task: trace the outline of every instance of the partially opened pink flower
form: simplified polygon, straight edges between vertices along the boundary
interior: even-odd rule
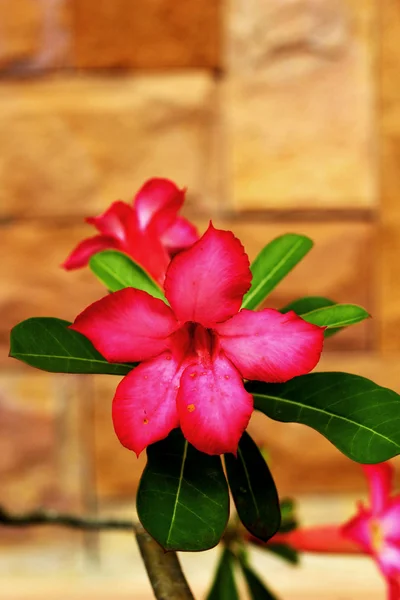
[[[109,362],[125,361],[141,363],[122,380],[117,389],[113,403],[113,418],[115,430],[122,444],[138,454],[150,444],[166,437],[172,429],[180,426],[186,439],[199,450],[209,454],[236,453],[238,442],[249,421],[253,408],[252,396],[243,387],[243,378],[272,382],[283,382],[310,371],[318,363],[323,343],[323,328],[307,323],[292,311],[286,314],[270,309],[258,311],[240,310],[242,299],[252,283],[248,258],[241,244],[231,232],[216,230],[211,224],[204,236],[190,248],[176,255],[169,265],[164,286],[165,294],[170,306],[142,291],[127,288],[110,295],[91,305],[79,316],[71,327],[86,336]]]
[[[177,214],[184,202],[185,190],[180,189],[172,182],[166,179],[154,178],[146,182],[135,196],[132,206],[122,201],[116,201],[100,216],[87,218],[86,221],[97,228],[99,235],[83,240],[72,252],[63,265],[66,270],[76,269],[85,266],[93,255],[104,249],[117,249],[126,253],[142,266],[158,281],[162,283],[171,257],[179,251],[192,245],[199,237],[196,228],[188,221]]]
[[[366,507],[360,503],[357,515],[344,525],[343,532],[345,536],[361,546],[365,552],[373,556],[382,572],[387,579],[400,577],[400,495],[391,496],[393,469],[389,463],[384,463],[377,465],[364,465],[363,469],[368,479],[370,490],[370,506]]]
[[[385,577],[388,587],[388,600],[400,600],[400,495],[391,496],[393,468],[388,462],[375,465],[362,465],[369,484],[370,492],[370,506],[366,507],[360,502],[358,509],[358,513],[344,525],[329,525],[300,528],[290,532],[277,534],[269,541],[273,543],[285,543],[300,551],[316,553],[350,554],[357,553],[368,554],[375,560]],[[261,543],[256,538],[252,537],[252,542]]]

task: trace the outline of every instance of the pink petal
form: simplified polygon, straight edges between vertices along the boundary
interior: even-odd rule
[[[388,588],[388,600],[400,600],[400,583],[398,575],[396,578],[391,578],[387,580]]]
[[[360,546],[344,536],[341,526],[335,525],[325,525],[319,526],[303,527],[284,533],[278,533],[268,542],[271,544],[287,544],[299,551],[313,553],[342,554],[361,554]],[[250,539],[254,542],[253,538]]]
[[[110,362],[126,361],[131,362],[146,360],[158,355],[169,348],[170,344],[168,337],[177,329],[178,325],[170,308],[162,301],[151,296],[143,291],[131,288],[126,288],[107,296],[89,306],[76,319],[71,328],[85,335],[93,344],[98,351]]]
[[[177,405],[182,431],[187,440],[198,450],[208,454],[236,453],[239,440],[247,426],[253,410],[253,400],[251,395],[245,391],[241,376],[228,359],[222,353],[206,366],[200,363],[189,365],[183,373],[177,400]]]
[[[393,542],[400,543],[400,496],[398,496],[393,498],[386,506],[385,511],[381,515],[379,519],[386,540]]]
[[[165,283],[165,293],[178,319],[184,322],[189,321],[200,323],[206,327],[212,326],[214,323],[226,320],[239,310],[243,296],[249,288],[251,283],[251,275],[248,258],[240,241],[234,237],[233,232],[217,230],[210,224],[208,230],[194,245],[178,254],[173,258],[167,271]]]
[[[122,445],[139,455],[148,445],[165,438],[173,428],[178,427],[179,422],[176,404],[176,397],[181,371],[179,364],[174,361],[170,353],[166,352],[152,360],[142,363],[122,380],[118,387],[113,401],[112,414],[115,431]]]
[[[180,190],[171,180],[159,178],[154,178],[147,181],[142,187],[136,195],[134,201],[134,206],[139,222],[140,228],[144,230],[152,223],[156,225],[159,234],[163,233],[166,229],[172,225],[180,208],[184,202],[185,190]]]
[[[273,309],[265,309],[258,312],[243,309],[236,315],[224,323],[217,325],[216,329],[220,337],[220,343],[225,353],[238,369],[244,378],[272,382],[284,382],[292,378],[309,372],[315,367],[319,360],[323,345],[324,335],[324,329],[308,323],[296,315],[293,311],[283,314]]]
[[[93,255],[103,250],[111,248],[118,248],[118,243],[113,238],[101,235],[98,235],[84,240],[78,244],[62,265],[63,268],[67,270],[72,270],[86,266]]]
[[[392,486],[393,472],[393,467],[389,462],[372,465],[362,465],[365,474],[367,478],[370,490],[370,495],[371,509],[372,513],[376,515],[381,513],[385,508],[388,502]]]
[[[376,558],[380,568],[382,572],[385,576],[390,578],[400,574],[400,547],[393,544],[389,543],[385,543],[383,549],[377,553]]]
[[[361,508],[358,514],[347,522],[346,524],[342,526],[342,532],[345,537],[360,545],[367,553],[371,554],[375,551],[372,546],[370,522],[371,516],[369,512],[362,508]]]
[[[173,224],[163,234],[161,239],[163,244],[172,255],[194,244],[199,239],[199,235],[196,227],[186,219],[183,217],[177,217]]]
[[[125,242],[127,235],[127,227],[130,221],[135,219],[135,215],[131,206],[121,201],[116,201],[103,213],[96,217],[90,217],[86,219],[86,222],[93,225],[104,235],[116,238],[121,242]]]
[[[138,230],[135,235],[132,235],[128,238],[124,250],[139,264],[161,285],[164,283],[166,271],[170,261],[170,258],[165,248],[164,248],[158,235],[152,226],[144,231]]]

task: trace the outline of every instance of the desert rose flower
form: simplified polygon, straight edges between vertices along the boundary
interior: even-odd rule
[[[331,525],[301,528],[287,533],[278,534],[271,539],[271,543],[286,543],[300,551],[307,552],[337,554],[369,554],[376,562],[388,584],[388,600],[400,600],[400,495],[391,495],[393,472],[392,466],[387,462],[375,465],[363,465],[363,469],[367,478],[370,490],[370,506],[366,507],[360,502],[357,514],[343,525]],[[261,543],[253,537],[252,542]]]
[[[163,282],[171,256],[193,244],[199,237],[195,227],[178,213],[184,201],[185,191],[180,189],[172,182],[167,179],[153,178],[146,182],[136,195],[132,205],[117,200],[100,216],[86,218],[87,222],[95,226],[99,234],[84,240],[76,247],[62,266],[68,270],[76,269],[87,265],[91,256],[105,249],[117,249],[129,255],[145,269],[159,282]]]
[[[166,437],[172,429],[180,426],[185,437],[196,449],[209,454],[236,453],[239,440],[248,423],[253,410],[253,398],[244,388],[243,379],[259,380],[269,382],[283,382],[312,370],[319,360],[323,344],[323,328],[307,323],[292,311],[286,314],[270,309],[257,311],[240,310],[242,299],[252,283],[249,261],[242,245],[232,232],[217,230],[211,225],[199,241],[173,258],[167,270],[164,288],[169,305],[140,290],[126,288],[97,301],[80,314],[71,327],[86,336],[109,362],[141,362],[119,384],[113,402],[113,420],[116,433],[123,445],[139,454],[148,445]]]
[[[357,515],[344,525],[343,533],[346,537],[359,545],[364,551],[372,556],[387,579],[400,579],[400,495],[391,496],[393,469],[389,463],[383,463],[378,465],[364,465],[363,468],[369,482],[370,494],[370,506],[366,507],[360,503]]]

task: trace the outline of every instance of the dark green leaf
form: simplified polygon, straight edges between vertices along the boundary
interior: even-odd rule
[[[291,531],[292,531],[298,527],[298,523],[297,520],[293,519],[293,520],[288,519],[284,521],[283,520],[279,529],[280,534],[281,533],[287,533]]]
[[[262,548],[268,551],[279,557],[289,563],[294,565],[299,563],[299,554],[297,550],[286,544],[280,544],[269,543]]]
[[[329,337],[342,330],[344,327],[355,324],[369,318],[370,315],[363,308],[356,305],[348,304],[339,304],[322,297],[306,297],[295,301],[285,306],[280,312],[287,313],[291,309],[307,321],[316,325],[329,327],[325,331],[325,337]]]
[[[294,520],[296,506],[294,500],[290,498],[284,498],[280,500],[280,502],[281,518],[283,522],[287,520]]]
[[[285,234],[275,239],[265,246],[251,265],[251,269],[253,276],[251,288],[243,298],[242,308],[252,309],[256,309],[276,286],[302,259],[311,249],[313,245],[312,240],[305,236],[294,234]]]
[[[277,598],[266,586],[251,568],[244,562],[240,561],[241,566],[249,591],[252,600],[277,600]]]
[[[335,304],[337,305],[316,309],[306,313],[302,313],[301,317],[308,322],[320,326],[324,326],[330,329],[336,329],[346,327],[360,322],[366,319],[370,316],[362,307],[350,304]]]
[[[315,296],[311,296],[298,299],[288,304],[279,311],[284,314],[292,310],[297,314],[300,315],[317,309],[335,305],[337,303],[329,299],[323,297]]]
[[[295,507],[295,501],[289,498],[285,498],[280,501],[281,519],[281,524],[279,530],[282,533],[286,533],[293,530],[297,528],[298,525],[296,516]]]
[[[166,550],[199,551],[209,549],[218,543],[225,529],[229,516],[229,493],[219,456],[210,456],[200,452],[186,442],[180,430],[173,430],[167,439],[147,447],[148,461],[141,480],[137,496],[137,508],[140,521],[153,538]]]
[[[145,291],[154,297],[167,302],[162,290],[146,271],[137,263],[124,253],[114,250],[106,250],[94,255],[90,260],[89,265],[92,271],[107,288],[109,291],[114,292],[127,287],[131,287]]]
[[[295,378],[284,384],[268,384],[257,382],[248,382],[245,387],[254,396],[255,408],[277,421],[302,423],[316,429],[328,439],[340,450],[351,459],[363,463],[375,463],[382,462],[400,453],[400,396],[393,391],[382,387],[365,378],[345,373],[314,373]]]
[[[234,558],[231,552],[225,548],[222,553],[218,564],[217,569],[211,589],[207,597],[207,600],[240,600],[234,578],[233,563]]]
[[[296,314],[301,315],[322,308],[333,306],[337,303],[329,299],[322,297],[314,296],[309,297],[305,297],[294,301],[290,303],[279,311],[285,314],[291,310],[293,310]],[[343,329],[339,327],[335,329],[326,329],[324,333],[324,337],[327,338],[340,332]]]
[[[245,431],[239,443],[237,458],[230,454],[225,455],[225,462],[229,484],[238,514],[244,526],[255,536],[263,541],[267,541],[278,531],[281,518],[279,500],[275,484],[267,464],[256,444]]]
[[[59,319],[42,317],[44,318],[31,318],[20,323],[11,330],[10,351],[10,356],[44,371],[64,373],[74,373],[126,375],[135,365],[120,363],[109,364],[93,346],[89,340],[79,333],[68,328],[71,323]]]

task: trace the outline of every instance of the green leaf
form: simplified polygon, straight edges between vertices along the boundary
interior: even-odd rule
[[[234,578],[233,563],[234,558],[231,552],[226,547],[222,553],[219,561],[213,583],[206,600],[239,600],[239,596]]]
[[[280,501],[281,519],[281,524],[278,532],[285,533],[294,530],[298,527],[295,511],[295,502],[289,498],[285,498]]]
[[[325,330],[325,337],[329,337],[340,331],[345,327],[358,323],[370,317],[370,315],[360,306],[349,304],[340,304],[326,298],[320,297],[305,297],[290,303],[279,311],[283,313],[288,313],[291,309],[308,322],[321,326],[325,326],[329,328]]]
[[[312,240],[305,236],[294,234],[285,234],[275,239],[265,246],[251,265],[251,269],[253,276],[251,288],[243,298],[242,308],[252,309],[256,309],[276,286],[301,260],[311,249],[313,245]]]
[[[294,520],[296,505],[294,500],[290,498],[285,498],[281,499],[280,504],[281,516],[282,522],[289,520],[290,521]]]
[[[256,537],[264,541],[268,540],[278,531],[281,520],[280,507],[278,495],[274,481],[267,464],[256,444],[245,431],[239,443],[237,458],[230,454],[225,455],[225,463],[229,484],[238,514],[244,526]]]
[[[363,463],[376,463],[385,461],[400,453],[400,396],[393,391],[379,386],[373,382],[362,377],[345,373],[315,373],[295,378],[284,384],[267,384],[259,382],[248,382],[245,387],[254,396],[255,408],[273,419],[283,422],[296,422],[310,426],[321,433],[346,455],[353,460]]]
[[[277,598],[266,586],[251,568],[247,564],[240,560],[240,564],[248,587],[250,596],[252,600],[277,600]]]
[[[359,306],[350,304],[336,304],[336,305],[320,308],[306,313],[302,313],[301,317],[308,322],[320,326],[324,326],[330,329],[336,329],[346,327],[360,322],[366,319],[370,316],[366,310]]]
[[[141,479],[137,497],[137,511],[141,523],[150,534],[165,550],[196,551],[207,550],[218,543],[225,529],[229,516],[229,493],[220,457],[207,455],[198,451],[185,440],[180,430],[173,430],[167,439],[149,446],[147,450],[148,462]]]
[[[295,565],[299,564],[299,554],[297,550],[290,546],[286,544],[277,543],[277,544],[273,543],[269,543],[262,548],[268,551],[289,563]]]
[[[67,373],[105,374],[124,375],[131,371],[134,365],[125,363],[108,363],[105,359],[94,347],[88,339],[79,333],[68,328],[71,323],[59,319],[42,317],[44,318],[31,318],[16,325],[11,331],[10,350],[10,356],[39,369],[50,372]]]
[[[288,304],[279,311],[284,314],[292,310],[297,314],[300,315],[313,311],[317,309],[335,305],[337,303],[329,299],[323,297],[315,296],[311,296],[298,299]]]
[[[109,291],[114,292],[127,287],[132,287],[147,292],[152,296],[160,299],[167,303],[166,299],[161,288],[141,266],[124,253],[114,250],[105,250],[94,255],[90,260],[89,265],[92,271],[102,283],[106,286]]]

